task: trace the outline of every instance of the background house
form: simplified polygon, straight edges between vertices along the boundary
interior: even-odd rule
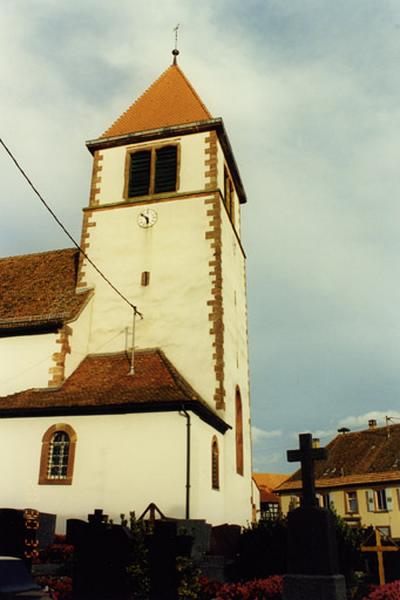
[[[316,487],[321,506],[331,507],[352,526],[361,525],[378,527],[382,533],[395,538],[400,538],[400,424],[377,427],[376,420],[370,420],[368,429],[356,432],[344,431],[335,437],[327,446],[328,458],[315,463]],[[298,505],[301,494],[301,484],[300,469],[277,488],[276,492],[281,498],[283,514]]]
[[[276,519],[281,513],[281,503],[280,496],[275,493],[273,490],[289,478],[289,474],[261,473],[253,473],[253,478],[260,492],[260,508],[258,516],[259,519]]]

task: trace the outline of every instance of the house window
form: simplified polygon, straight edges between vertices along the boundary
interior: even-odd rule
[[[378,529],[380,533],[381,536],[384,540],[391,539],[391,530],[390,526],[376,526],[376,529]]]
[[[279,503],[269,502],[260,502],[260,520],[277,520],[280,514]]]
[[[73,472],[76,441],[77,437],[75,431],[68,424],[58,424],[49,428],[45,433],[42,439],[42,446],[40,467],[39,480],[39,484],[58,484],[71,485]]]
[[[333,505],[333,502],[330,493],[318,493],[320,494],[316,494],[318,500],[319,506],[320,506],[327,509],[331,509]]]
[[[125,192],[125,197],[130,198],[162,193],[172,191],[176,191],[177,187],[178,148],[175,144],[156,148],[147,149],[129,153],[127,156],[127,182]]]
[[[356,491],[347,491],[349,492],[345,492],[345,498],[346,512],[349,513],[358,513],[359,511],[357,493]]]
[[[378,512],[389,511],[393,510],[392,491],[391,489],[380,488],[373,490],[371,489],[366,491],[367,508],[369,512]]]
[[[291,495],[290,498],[288,508],[289,511],[297,509],[300,506],[301,502],[301,497],[296,495]]]
[[[236,437],[236,470],[238,474],[243,475],[244,469],[243,446],[243,425],[242,404],[240,391],[238,387],[236,389],[235,407],[236,417],[235,435]]]
[[[212,485],[212,489],[218,490],[220,486],[219,483],[219,451],[217,438],[214,436],[212,440],[211,451],[211,467]]]
[[[387,499],[386,490],[382,488],[382,489],[375,490],[375,510],[378,511],[386,511],[388,508],[387,503]]]

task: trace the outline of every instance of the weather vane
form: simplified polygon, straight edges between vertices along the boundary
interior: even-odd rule
[[[173,52],[172,50],[173,57],[174,55],[173,64],[176,65],[177,63],[177,57],[179,54],[179,50],[177,49],[178,43],[178,30],[180,26],[179,22],[173,30],[175,33],[175,46]]]

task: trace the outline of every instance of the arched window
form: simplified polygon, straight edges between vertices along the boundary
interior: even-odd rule
[[[219,453],[218,442],[216,436],[213,436],[212,440],[211,449],[211,472],[212,488],[217,490],[220,488],[219,481]]]
[[[242,404],[240,391],[238,386],[236,389],[235,402],[235,424],[236,446],[236,470],[238,474],[243,475],[243,462],[244,464],[243,455],[243,425]]]
[[[77,437],[75,432],[72,427],[66,424],[56,424],[49,428],[45,433],[42,439],[42,446],[40,467],[39,480],[39,484],[46,484],[50,485],[54,484],[71,485],[73,472],[76,441]]]

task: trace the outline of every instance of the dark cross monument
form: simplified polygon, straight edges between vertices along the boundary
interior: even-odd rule
[[[317,460],[322,460],[327,458],[327,450],[324,448],[314,448],[312,442],[312,438],[311,434],[299,434],[299,442],[300,448],[295,450],[287,450],[287,458],[288,462],[301,462],[302,489],[301,506],[303,508],[318,507],[319,505],[315,493],[315,485],[314,462]]]
[[[346,600],[345,579],[338,572],[337,550],[335,520],[331,511],[320,507],[315,494],[315,485],[314,462],[327,458],[327,450],[323,448],[313,448],[311,434],[299,434],[300,449],[294,450],[288,450],[287,455],[288,462],[301,462],[302,490],[302,495],[300,507],[288,513],[288,573],[284,577],[283,600]]]

